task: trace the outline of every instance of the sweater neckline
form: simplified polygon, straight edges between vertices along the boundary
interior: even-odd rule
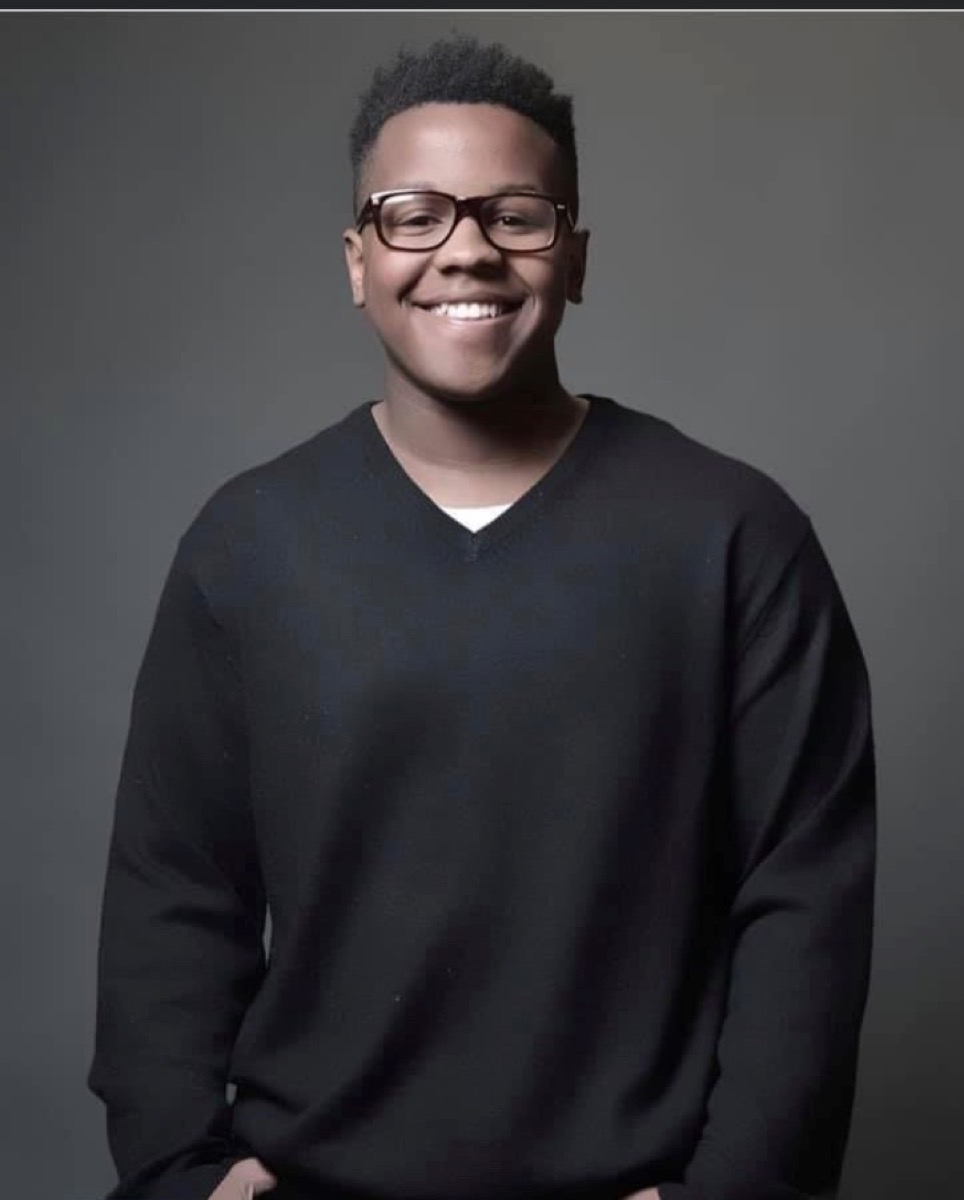
[[[549,500],[579,469],[598,443],[607,416],[615,406],[611,398],[585,393],[579,395],[589,401],[588,409],[576,433],[561,455],[535,483],[502,513],[474,532],[445,511],[409,476],[393,453],[377,424],[372,411],[377,400],[366,401],[351,414],[360,431],[365,455],[370,473],[385,489],[386,499],[395,509],[402,508],[417,522],[421,532],[445,545],[459,557],[472,561],[539,514]]]

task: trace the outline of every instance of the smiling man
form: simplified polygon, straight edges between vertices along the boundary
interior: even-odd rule
[[[437,501],[459,505],[511,503],[534,484],[573,436],[588,410],[588,400],[567,394],[559,382],[554,342],[568,302],[580,300],[588,233],[574,228],[578,204],[574,147],[566,154],[551,133],[527,116],[493,103],[427,102],[389,116],[370,145],[359,145],[358,182],[364,190],[357,227],[344,235],[354,303],[365,308],[386,352],[385,398],[371,412],[386,441],[420,485]]]
[[[554,344],[568,304],[580,301],[587,260],[570,103],[540,70],[496,48],[457,38],[399,58],[374,78],[352,130],[356,218],[343,235],[352,300],[365,311],[385,353],[384,392],[298,446],[218,487],[178,543],[136,685],[116,804],[102,919],[96,1051],[89,1084],[106,1103],[119,1200],[239,1200],[262,1191],[291,1200],[798,1200],[834,1195],[846,1144],[869,971],[874,887],[875,783],[869,688],[863,657],[836,582],[808,517],[773,479],[688,437],[640,404],[569,392],[560,381]],[[270,911],[270,955],[261,938]]]

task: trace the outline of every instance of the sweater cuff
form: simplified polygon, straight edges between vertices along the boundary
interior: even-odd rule
[[[199,1164],[170,1175],[165,1173],[149,1181],[138,1179],[121,1180],[103,1200],[207,1200],[226,1176],[234,1164],[244,1157],[235,1155],[216,1162]]]
[[[661,1200],[700,1200],[688,1186],[675,1182],[662,1183],[655,1185]]]

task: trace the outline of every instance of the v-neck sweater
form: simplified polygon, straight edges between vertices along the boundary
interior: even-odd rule
[[[840,591],[808,515],[768,474],[692,439],[665,420],[596,395],[576,435],[542,480],[476,533],[446,514],[404,473],[365,404],[285,453],[234,476],[209,496],[177,543],[137,678],[116,798],[102,914],[96,1044],[88,1085],[105,1103],[118,1183],[110,1197],[205,1200],[234,1161],[256,1155],[279,1178],[276,1200],[612,1200],[655,1184],[664,1200],[797,1200],[832,1191],[846,1144],[869,971],[874,871],[874,753],[866,666]]]

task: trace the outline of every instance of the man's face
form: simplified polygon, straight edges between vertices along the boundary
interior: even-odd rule
[[[464,402],[543,390],[557,384],[554,342],[567,302],[579,300],[584,271],[587,233],[571,231],[565,222],[554,247],[532,254],[511,254],[489,245],[473,218],[465,215],[443,246],[431,251],[398,251],[381,244],[371,221],[360,232],[345,230],[345,250],[354,303],[366,310],[387,354],[386,393]],[[543,192],[568,199],[564,156],[549,135],[531,120],[506,108],[479,104],[430,104],[407,110],[386,121],[373,148],[364,182],[364,196],[380,190],[431,189],[459,196],[489,195],[508,188]],[[510,310],[497,317],[463,319],[430,311],[434,305],[463,301],[498,302]]]

